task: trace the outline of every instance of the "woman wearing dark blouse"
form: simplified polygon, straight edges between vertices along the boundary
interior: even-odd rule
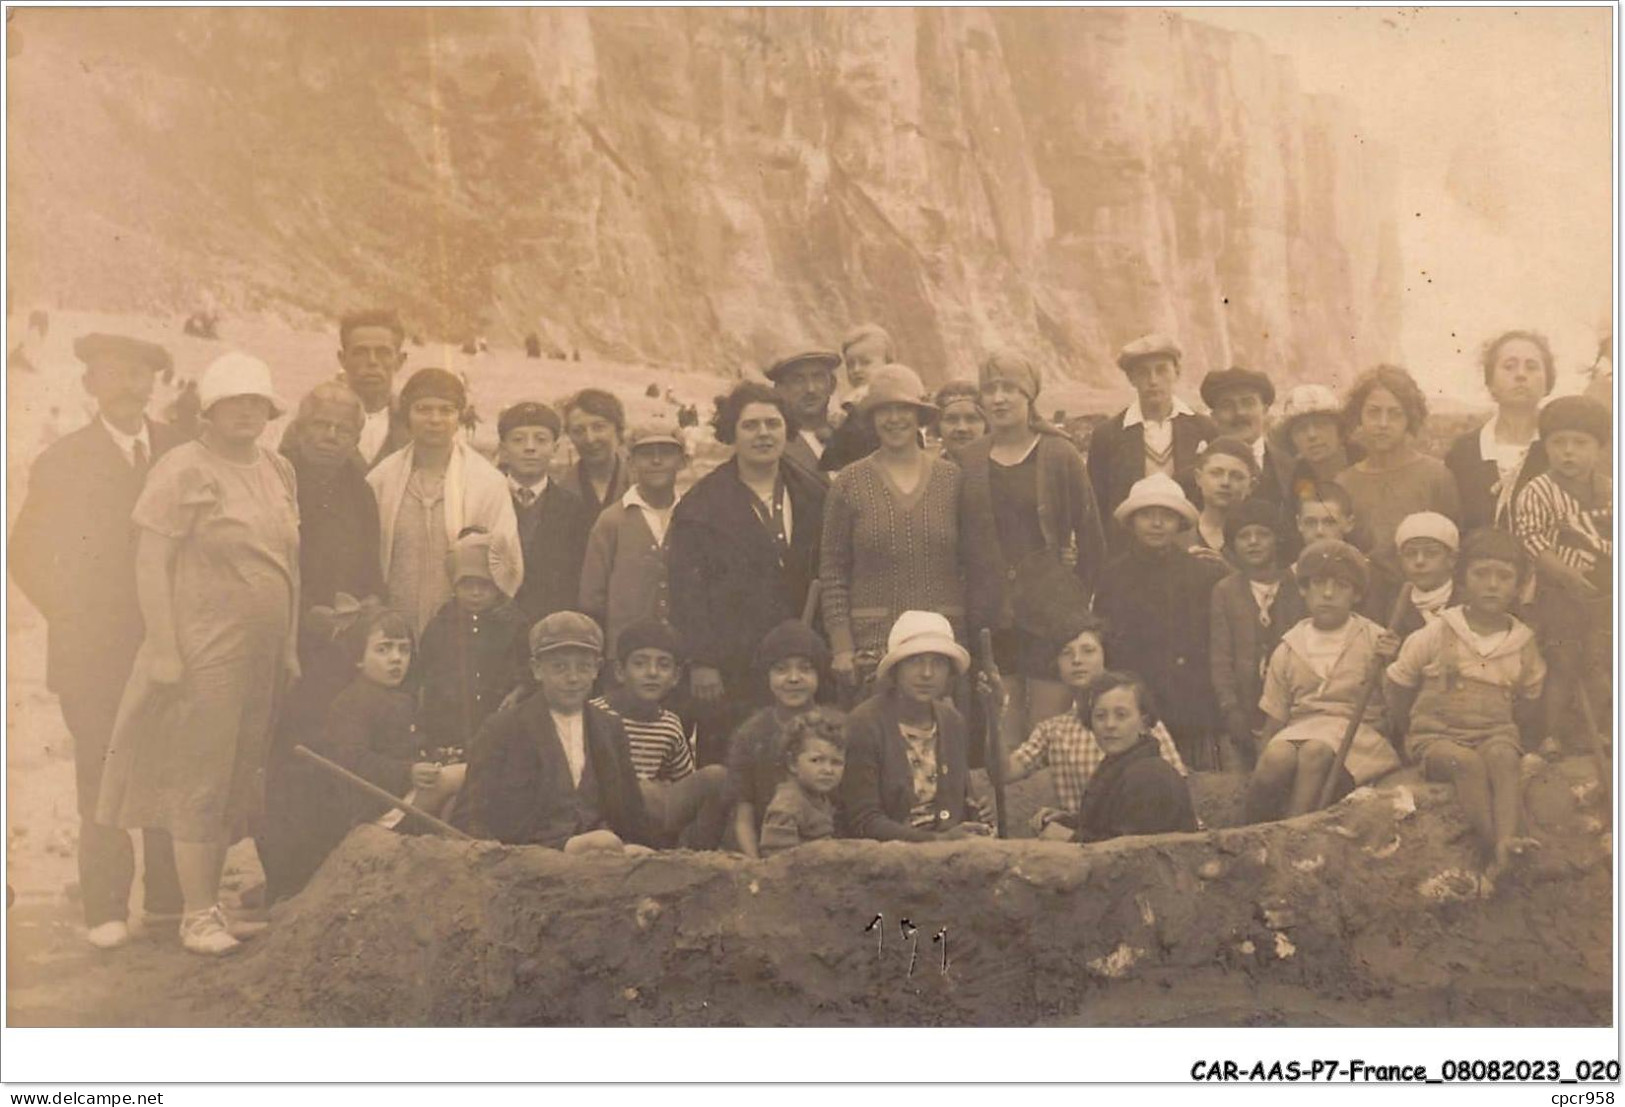
[[[1016,748],[1037,722],[1068,710],[1072,692],[1056,678],[1051,615],[1071,609],[1087,610],[1104,553],[1105,538],[1083,459],[1071,442],[1036,419],[1033,404],[1041,382],[1036,368],[1023,356],[1002,351],[987,358],[980,370],[981,395],[991,434],[967,445],[959,454],[964,476],[960,510],[962,555],[966,565],[969,618],[973,630],[991,628],[995,655],[1011,698],[1001,737],[1008,750]]]

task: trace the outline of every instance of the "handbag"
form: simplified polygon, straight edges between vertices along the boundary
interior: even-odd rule
[[[1081,581],[1049,549],[1040,549],[1025,555],[1012,568],[1010,580],[1010,605],[1016,628],[1046,641],[1057,641],[1065,637],[1080,616],[1090,611],[1090,597]]]

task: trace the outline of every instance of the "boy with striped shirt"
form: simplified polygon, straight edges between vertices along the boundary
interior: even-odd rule
[[[630,757],[652,824],[665,839],[703,850],[718,847],[726,814],[726,768],[717,764],[696,771],[692,748],[679,715],[663,707],[661,702],[677,686],[681,673],[680,646],[675,630],[662,620],[642,619],[627,626],[616,640],[615,689],[591,702],[619,717],[627,736]]]

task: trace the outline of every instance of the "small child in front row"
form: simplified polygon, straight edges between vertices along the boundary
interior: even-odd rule
[[[1093,679],[1084,691],[1082,710],[1087,713],[1090,729],[1106,755],[1086,789],[1074,818],[1077,842],[1096,842],[1124,836],[1196,831],[1198,827],[1191,795],[1185,778],[1165,760],[1151,731],[1158,721],[1150,689],[1137,675],[1121,672],[1106,672]]]
[[[1075,709],[1039,722],[1025,742],[1008,756],[1006,782],[1023,779],[1046,766],[1051,768],[1060,809],[1043,807],[1034,815],[1034,830],[1041,837],[1068,839],[1072,834],[1059,817],[1076,813],[1089,784],[1106,755],[1091,730],[1084,708],[1085,693],[1091,682],[1106,671],[1105,624],[1099,617],[1087,612],[1073,617],[1066,631],[1071,633],[1056,655],[1056,669],[1061,681],[1074,692]],[[1153,720],[1150,730],[1163,759],[1182,776],[1188,772],[1163,723]]]
[[[729,793],[736,801],[732,836],[740,851],[753,858],[760,857],[759,838],[763,817],[786,773],[784,750],[788,728],[797,717],[815,709],[815,699],[829,660],[826,642],[806,623],[793,619],[778,624],[763,637],[754,657],[774,704],[759,710],[741,723],[730,739],[727,768]]]
[[[1520,725],[1516,716],[1539,699],[1546,671],[1531,629],[1509,613],[1526,573],[1526,559],[1517,539],[1503,531],[1488,529],[1471,533],[1461,551],[1459,581],[1463,605],[1450,608],[1405,641],[1396,660],[1388,666],[1385,689],[1392,716],[1406,733],[1406,749],[1411,761],[1420,761],[1429,779],[1450,782],[1485,852],[1485,893],[1516,856],[1537,843],[1519,835],[1522,814]]]
[[[676,631],[659,619],[642,619],[625,626],[616,641],[615,688],[607,694],[589,702],[619,717],[627,734],[633,766],[654,831],[670,842],[692,826],[685,844],[694,849],[715,849],[719,845],[726,815],[726,768],[715,765],[696,771],[692,750],[680,717],[661,704],[678,684],[681,676],[680,648]]]
[[[1248,787],[1248,820],[1258,822],[1304,814],[1314,810],[1358,701],[1378,665],[1392,660],[1399,650],[1397,637],[1354,611],[1369,582],[1366,559],[1351,546],[1333,539],[1307,545],[1293,568],[1310,616],[1287,632],[1269,661],[1260,706],[1266,718],[1259,760]],[[1385,719],[1381,696],[1371,695],[1362,716],[1333,796],[1339,795],[1399,767],[1399,760],[1383,731]]]
[[[786,728],[784,750],[788,778],[780,783],[764,814],[758,846],[762,857],[808,842],[835,836],[835,804],[832,796],[840,784],[844,772],[846,743],[843,714],[831,708],[818,708],[795,717]]]
[[[1254,498],[1241,502],[1225,520],[1226,547],[1240,569],[1215,584],[1210,601],[1210,662],[1213,690],[1225,728],[1225,740],[1219,752],[1222,767],[1250,772],[1256,758],[1258,735],[1265,721],[1258,706],[1265,668],[1281,638],[1306,615],[1301,594],[1281,558],[1289,538],[1281,510],[1271,501]]]

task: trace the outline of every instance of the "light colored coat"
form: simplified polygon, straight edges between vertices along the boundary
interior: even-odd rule
[[[454,441],[445,479],[445,522],[449,543],[467,526],[480,526],[490,533],[491,543],[491,566],[494,582],[508,596],[516,595],[524,575],[523,555],[516,520],[506,478],[490,462],[462,440]],[[380,554],[383,576],[388,579],[396,523],[413,465],[415,446],[410,444],[380,461],[366,476],[376,496],[380,515]]]

